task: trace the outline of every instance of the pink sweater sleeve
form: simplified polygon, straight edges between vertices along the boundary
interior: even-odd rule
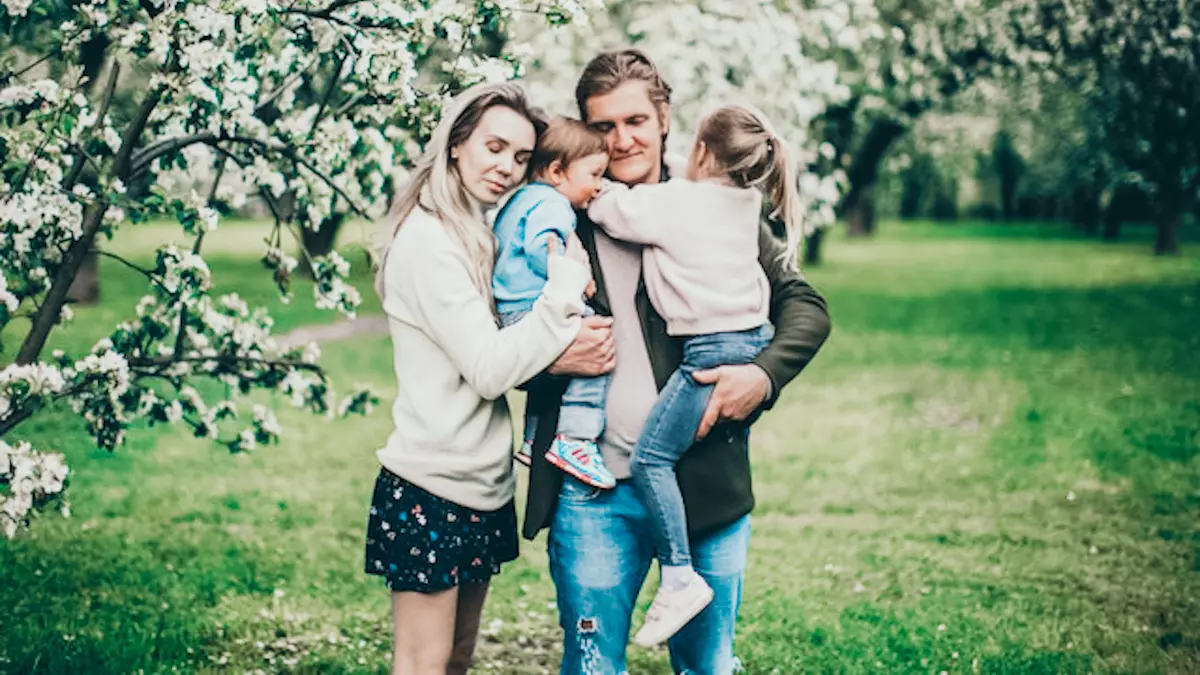
[[[589,218],[604,229],[613,238],[643,245],[653,245],[659,242],[666,219],[665,215],[673,202],[675,190],[671,182],[649,185],[639,185],[632,188],[620,183],[610,182],[600,195],[594,198],[588,210]]]

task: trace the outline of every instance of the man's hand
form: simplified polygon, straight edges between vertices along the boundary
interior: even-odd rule
[[[719,366],[718,367],[693,373],[693,378],[697,383],[715,385],[697,431],[696,441],[703,439],[719,421],[739,421],[744,420],[760,407],[769,395],[771,386],[770,379],[762,368],[753,364]]]
[[[575,339],[548,369],[551,374],[581,377],[594,377],[612,371],[615,366],[615,344],[612,334],[612,321],[611,317],[591,316],[583,318],[581,328]]]

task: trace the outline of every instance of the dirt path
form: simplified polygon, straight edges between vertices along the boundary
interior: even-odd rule
[[[279,337],[276,341],[284,348],[302,345],[312,342],[323,343],[343,340],[364,335],[382,335],[387,333],[387,324],[385,316],[365,316],[330,324],[319,324],[300,327]]]

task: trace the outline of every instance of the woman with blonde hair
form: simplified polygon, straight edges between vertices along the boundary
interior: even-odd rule
[[[398,388],[392,411],[395,428],[377,455],[381,467],[373,495],[366,537],[366,573],[384,577],[392,594],[394,634],[393,674],[465,673],[470,664],[490,578],[517,555],[511,420],[504,393],[549,366],[580,333],[583,291],[591,278],[582,249],[550,257],[549,283],[527,317],[503,330],[497,326],[490,289],[496,245],[483,213],[525,178],[528,161],[543,124],[517,83],[478,85],[463,92],[448,106],[407,183],[397,195],[387,223],[389,235],[376,282],[391,335]]]

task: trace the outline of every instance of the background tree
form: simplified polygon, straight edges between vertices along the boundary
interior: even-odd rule
[[[885,158],[895,142],[911,130],[915,122],[928,111],[944,109],[948,101],[971,87],[977,80],[992,78],[1008,68],[1026,66],[1029,57],[1025,49],[1013,39],[1008,3],[965,0],[953,3],[876,0],[882,37],[868,49],[842,55],[843,75],[854,91],[843,105],[832,107],[826,114],[830,131],[828,139],[847,168],[848,187],[838,209],[853,236],[867,236],[875,231],[874,189]]]
[[[1195,131],[1200,121],[1200,4],[1175,0],[1149,0],[1145,2],[1085,2],[1073,0],[1045,0],[1023,4],[1016,17],[1022,35],[1052,67],[1037,75],[1051,83],[1061,82],[1082,94],[1087,115],[1079,118],[1115,164],[1111,179],[1113,195],[1105,225],[1106,234],[1114,237],[1129,203],[1146,197],[1156,227],[1155,252],[1161,254],[1178,252],[1179,231],[1184,215],[1195,209],[1200,188],[1200,135]]]

